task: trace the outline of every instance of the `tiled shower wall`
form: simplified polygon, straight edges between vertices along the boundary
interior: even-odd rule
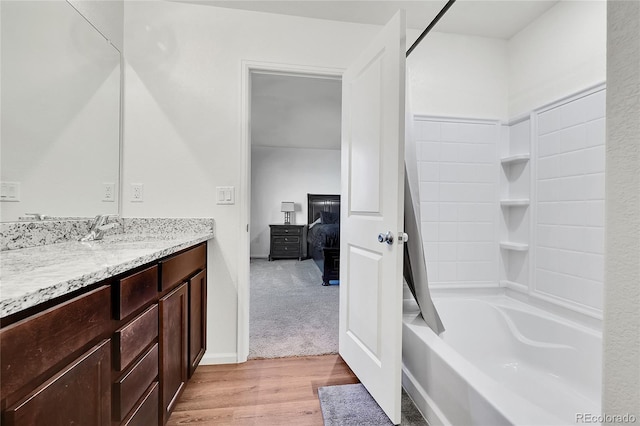
[[[602,310],[604,233],[605,98],[604,88],[589,91],[568,101],[533,112],[531,160],[533,182],[529,208],[532,226],[527,225],[515,239],[524,241],[530,228],[527,262],[531,262],[531,281],[522,276],[523,291],[561,305],[600,316]],[[506,266],[499,263],[499,222],[501,190],[499,186],[499,126],[493,122],[469,121],[416,116],[414,121],[420,183],[421,216],[424,246],[430,284],[435,287],[499,286],[500,270]]]
[[[472,122],[441,120],[415,116],[415,135],[417,144],[422,228],[429,280],[432,286],[461,285],[469,286],[482,285],[497,285],[498,264],[496,238],[498,162],[497,149],[499,137],[499,125],[491,122]]]
[[[605,89],[539,113],[538,117],[536,162],[537,166],[536,218],[534,232],[535,250],[535,270],[534,291],[591,310],[598,311],[602,309],[604,270],[604,207],[605,135]]]

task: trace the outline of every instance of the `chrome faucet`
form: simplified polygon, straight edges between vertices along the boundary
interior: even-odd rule
[[[89,231],[85,236],[81,237],[79,241],[92,241],[99,240],[103,239],[105,231],[119,226],[118,222],[107,223],[109,219],[113,217],[117,217],[117,215],[106,215],[97,215],[94,220]]]

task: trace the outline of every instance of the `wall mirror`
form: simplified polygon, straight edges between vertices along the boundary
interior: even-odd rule
[[[1,27],[1,115],[0,170],[2,185],[0,216],[2,222],[15,221],[29,213],[39,213],[51,217],[91,217],[100,213],[117,214],[119,210],[120,90],[120,52],[109,43],[101,33],[67,1],[3,1],[0,7]]]

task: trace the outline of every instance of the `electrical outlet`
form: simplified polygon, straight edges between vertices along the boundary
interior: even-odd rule
[[[103,183],[103,196],[102,201],[105,202],[114,202],[115,200],[115,184],[113,183]]]
[[[0,185],[0,201],[16,202],[20,202],[20,182],[11,182],[3,181]]]
[[[135,184],[131,184],[132,191],[131,196],[131,201],[134,202],[143,202],[144,196],[144,185],[140,183],[133,183]]]

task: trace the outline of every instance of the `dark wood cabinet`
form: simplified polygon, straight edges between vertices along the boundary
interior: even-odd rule
[[[188,380],[204,355],[206,347],[207,295],[206,243],[194,247],[111,278],[57,304],[34,310],[27,316],[4,325],[0,330],[0,349],[1,425],[66,424],[115,426],[122,425],[165,425]]]
[[[303,248],[306,238],[306,225],[275,225],[270,225],[270,249],[269,260],[278,259],[286,259],[297,258],[302,261],[303,253]]]
[[[205,268],[189,280],[189,377],[191,377],[204,355],[206,348],[207,288],[207,272]]]
[[[175,405],[187,382],[188,366],[188,292],[187,283],[184,283],[159,300],[160,322],[160,330],[159,334],[160,346],[160,373],[162,412],[163,423],[167,421]]]
[[[110,337],[111,317],[111,290],[109,286],[103,286],[5,327],[0,330],[0,382],[3,408],[13,404],[27,392],[35,388],[60,371],[63,367],[89,349],[89,345],[94,344],[100,339]]]
[[[21,400],[5,411],[3,418],[3,424],[10,426],[33,425],[93,425],[108,426],[110,422],[110,372],[111,368],[110,357],[110,340],[106,339],[95,346],[68,365],[40,386],[30,392]]]
[[[153,382],[141,399],[140,403],[121,424],[124,426],[142,426],[159,425],[159,386],[158,382]]]

